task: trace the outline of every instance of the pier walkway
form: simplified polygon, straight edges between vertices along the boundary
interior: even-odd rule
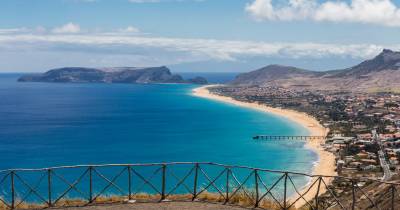
[[[273,135],[257,135],[252,138],[255,140],[301,140],[305,141],[310,140],[323,140],[327,138],[324,136],[285,136],[277,135],[279,136]]]

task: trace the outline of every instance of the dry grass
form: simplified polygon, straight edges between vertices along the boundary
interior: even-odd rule
[[[230,197],[228,204],[232,205],[236,205],[244,207],[254,207],[256,194],[254,192],[246,190],[247,194],[243,191],[239,191],[232,197]],[[205,191],[196,197],[196,201],[215,203],[225,203],[225,198],[221,195],[217,193]],[[124,203],[128,202],[128,196],[103,196],[95,199],[90,205],[101,204]],[[70,207],[83,206],[88,205],[88,201],[80,199],[73,199],[66,198],[58,201],[53,207]],[[131,199],[140,202],[159,202],[161,198],[160,195],[155,195],[144,193],[140,193],[132,196]],[[175,194],[167,196],[167,200],[172,201],[192,201],[192,194]],[[272,210],[281,208],[277,203],[267,199],[263,199],[259,203],[260,208]],[[46,208],[48,205],[29,203],[23,203],[18,206],[18,209],[37,209]],[[8,210],[7,206],[2,203],[0,205],[0,210]],[[295,208],[291,208],[288,210],[295,210]]]
[[[382,92],[387,93],[400,93],[400,88],[398,87],[394,87],[380,88],[376,87],[374,88],[370,88],[366,91],[369,93],[378,93]]]

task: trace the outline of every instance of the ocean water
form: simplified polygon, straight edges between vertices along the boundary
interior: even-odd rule
[[[119,163],[141,163],[183,161],[200,161],[211,162],[310,173],[317,158],[315,153],[305,148],[303,142],[264,142],[251,140],[253,136],[258,134],[277,135],[306,135],[307,131],[303,127],[278,116],[193,96],[192,91],[195,85],[162,84],[148,85],[122,84],[64,84],[42,83],[17,83],[18,74],[0,74],[0,169],[19,168],[35,168],[65,165]],[[305,183],[307,179],[300,180]]]

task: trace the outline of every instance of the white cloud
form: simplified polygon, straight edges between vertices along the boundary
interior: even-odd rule
[[[119,32],[126,33],[139,33],[140,31],[139,29],[133,26],[129,26],[125,28],[119,30]]]
[[[275,5],[272,0],[255,0],[251,3],[246,5],[245,10],[258,20],[277,21],[310,20],[319,22],[323,21],[330,22],[340,22],[357,23],[372,24],[393,27],[400,27],[400,8],[395,5],[393,1],[389,0],[350,0],[350,2],[342,0],[338,0],[336,1],[330,0],[323,2],[319,2],[315,0],[288,0],[288,2],[282,5]]]
[[[7,28],[3,29],[0,29],[0,34],[9,34],[18,33],[25,32],[29,29],[25,28]]]
[[[62,34],[70,34],[77,33],[81,32],[81,29],[79,25],[70,22],[62,26],[54,28],[52,31],[53,33]]]
[[[268,61],[276,59],[303,61],[309,60],[340,59],[344,60],[348,59],[357,60],[372,58],[384,48],[389,48],[395,50],[400,50],[400,44],[385,45],[367,44],[347,44],[300,42],[296,43],[284,42],[274,42],[202,39],[171,38],[150,36],[140,33],[127,35],[121,32],[95,32],[85,31],[85,33],[69,34],[58,34],[44,31],[40,33],[32,29],[24,32],[0,33],[0,65],[2,69],[13,70],[27,69],[26,63],[32,63],[31,70],[40,70],[62,66],[78,65],[87,66],[147,66],[170,65],[201,62],[234,62],[238,65],[255,59]],[[26,62],[20,62],[22,56]]]
[[[316,6],[316,2],[313,0],[291,0],[284,6],[278,8],[274,6],[272,0],[256,0],[250,4],[246,5],[246,11],[248,12],[256,18],[260,20],[280,20],[284,21],[297,20],[309,18],[310,14],[312,13]]]
[[[239,60],[243,57],[250,57],[254,56],[269,57],[306,58],[316,58],[336,56],[340,56],[358,58],[368,58],[372,57],[378,53],[384,48],[390,47],[395,50],[400,49],[400,45],[396,46],[389,46],[369,44],[354,44],[300,43],[257,42],[253,41],[239,41],[204,39],[190,39],[158,37],[138,36],[127,36],[115,34],[37,34],[26,33],[28,34],[0,34],[0,47],[3,51],[14,50],[49,51],[70,51],[80,52],[85,51],[96,54],[116,54],[157,56],[176,55],[175,60],[170,62],[179,62],[183,60],[182,55],[187,61],[200,60],[215,60],[230,61]]]

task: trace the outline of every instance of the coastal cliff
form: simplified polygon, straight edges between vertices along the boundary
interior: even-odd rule
[[[200,77],[196,77],[192,79],[186,80],[181,76],[177,74],[172,74],[170,70],[164,66],[159,67],[150,67],[146,68],[126,67],[98,68],[69,67],[53,69],[41,74],[24,75],[17,80],[20,82],[47,82],[70,83],[135,83],[140,84],[163,83],[180,83],[203,84],[207,84],[207,79]]]

